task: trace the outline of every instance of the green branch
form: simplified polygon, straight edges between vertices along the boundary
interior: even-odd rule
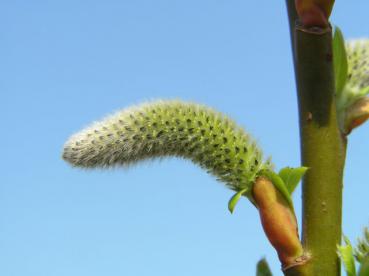
[[[306,265],[286,271],[286,275],[340,275],[340,265],[336,250],[341,238],[342,186],[342,181],[346,147],[346,142],[344,137],[341,133],[338,126],[334,93],[335,93],[332,48],[332,34],[330,28],[313,28],[307,29],[299,26],[291,25],[292,35],[294,49],[295,71],[298,96],[301,149],[301,158],[303,166],[309,167],[303,182],[303,209],[302,240],[305,251],[311,253],[312,259]],[[294,9],[293,0],[286,0],[290,16],[296,14],[290,9]],[[296,18],[290,18],[291,24],[295,22]]]

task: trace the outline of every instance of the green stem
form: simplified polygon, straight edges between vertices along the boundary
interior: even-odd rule
[[[305,252],[311,254],[312,258],[309,262],[300,267],[296,267],[285,272],[286,275],[314,275],[335,276],[340,275],[340,263],[336,251],[341,239],[342,187],[343,172],[346,148],[346,139],[341,133],[338,127],[334,94],[335,90],[332,51],[332,37],[331,28],[314,28],[306,29],[295,25],[296,18],[290,18],[295,15],[293,0],[287,0],[287,5],[289,12],[292,33],[295,71],[297,85],[300,125],[301,154],[302,164],[310,168],[303,181],[303,207],[302,240]]]

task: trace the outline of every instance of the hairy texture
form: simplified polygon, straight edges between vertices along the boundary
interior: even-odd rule
[[[369,39],[359,39],[357,40],[352,40],[346,43],[347,65],[347,80],[342,92],[337,95],[337,107],[339,115],[339,119],[341,130],[347,135],[355,128],[361,125],[369,118],[368,99],[367,95],[369,94]]]
[[[353,40],[347,43],[346,48],[348,60],[348,78],[347,82],[346,87],[351,93],[360,93],[364,89],[369,88],[369,39],[360,39],[358,40]]]
[[[369,92],[369,39],[358,39],[346,43],[347,63],[347,81],[342,93],[338,94],[337,104],[340,120],[339,120],[343,133],[348,134],[355,128],[364,123],[369,117],[369,102],[367,96]]]
[[[71,137],[64,146],[63,158],[74,166],[90,168],[99,167],[109,167],[119,165],[127,166],[142,160],[159,157],[174,156],[186,158],[191,160],[214,175],[232,189],[237,191],[247,187],[253,183],[262,170],[271,169],[269,162],[264,163],[262,159],[262,153],[255,143],[245,131],[224,115],[209,108],[201,105],[177,101],[157,101],[125,109],[101,121],[94,124]]]

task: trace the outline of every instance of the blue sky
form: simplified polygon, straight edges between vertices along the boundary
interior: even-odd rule
[[[227,211],[227,203],[232,194],[212,177],[187,161],[172,159],[143,164],[127,170],[93,171],[73,169],[60,159],[63,143],[74,132],[116,110],[151,99],[179,98],[209,105],[231,116],[257,139],[267,156],[271,155],[277,168],[299,165],[299,146],[296,99],[288,30],[284,1],[209,1],[145,0],[127,1],[65,1],[3,1],[0,5],[0,76],[2,132],[0,139],[2,150],[0,184],[0,275],[6,276],[157,275],[164,276],[213,275],[254,275],[256,260],[266,255],[276,275],[281,275],[276,255],[264,237],[255,208],[245,200],[241,201],[233,215]],[[344,231],[352,239],[361,234],[362,227],[368,224],[369,162],[369,123],[354,132],[350,137],[345,175],[344,204]],[[369,37],[368,1],[363,0],[337,2],[331,21],[341,27],[347,37]],[[300,218],[300,190],[294,195],[297,212]]]

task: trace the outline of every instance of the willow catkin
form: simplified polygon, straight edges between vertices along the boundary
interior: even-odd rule
[[[355,128],[364,123],[369,117],[369,100],[367,96],[369,93],[369,39],[358,39],[356,40],[352,40],[346,43],[347,65],[347,79],[344,87],[341,93],[337,93],[337,107],[340,126],[343,133],[348,134]]]
[[[346,45],[347,56],[348,60],[348,77],[346,85],[346,88],[349,92],[354,94],[360,92],[362,89],[369,88],[369,39],[358,39],[349,41]]]
[[[271,167],[269,162],[263,162],[261,152],[254,141],[245,131],[224,115],[208,107],[192,103],[177,101],[157,101],[136,106],[125,109],[101,121],[94,123],[89,127],[74,135],[65,143],[63,154],[63,159],[75,166],[88,168],[101,167],[109,167],[119,165],[125,166],[136,163],[141,160],[149,159],[157,157],[176,156],[188,159],[199,165],[222,181],[233,190],[239,190],[252,184],[261,171]]]

